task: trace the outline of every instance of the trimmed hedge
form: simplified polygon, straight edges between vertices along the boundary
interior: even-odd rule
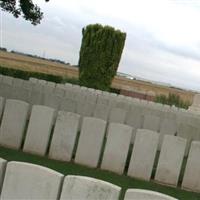
[[[42,73],[32,72],[20,70],[11,68],[7,68],[3,67],[0,66],[0,74],[10,76],[16,78],[24,79],[25,80],[29,80],[30,77],[34,77],[36,78],[45,80],[57,83],[69,83],[77,85],[80,85],[79,80],[79,79],[74,78],[64,77],[48,74]],[[119,94],[120,92],[120,90],[112,88],[110,88],[110,90],[111,92]]]
[[[117,69],[120,61],[121,56],[124,46],[126,37],[126,33],[124,33],[109,26],[103,26],[99,24],[95,24],[93,25],[89,25],[85,28],[82,29],[82,33],[83,37],[80,51],[79,64],[79,74],[80,84],[89,87],[102,90],[109,90],[112,80],[116,74]]]
[[[29,80],[30,77],[34,77],[36,78],[45,80],[55,82],[57,83],[61,83],[63,79],[61,76],[57,76],[43,73],[33,72],[26,71],[10,68],[8,68],[0,67],[0,74],[11,76],[17,78],[23,79],[25,80]]]
[[[1,74],[14,77],[17,78],[23,79],[25,80],[29,80],[30,77],[34,77],[36,78],[45,80],[57,83],[63,83],[68,82],[74,84],[79,84],[79,80],[74,78],[63,77],[49,74],[34,72],[20,70],[11,68],[7,68],[3,67],[0,66],[0,74]]]

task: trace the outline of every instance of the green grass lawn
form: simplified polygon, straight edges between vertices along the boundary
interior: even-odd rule
[[[0,148],[0,157],[5,159],[9,161],[20,161],[27,162],[40,165],[45,166],[52,169],[57,171],[65,175],[79,175],[92,177],[106,181],[122,187],[122,191],[121,198],[122,200],[124,196],[124,194],[127,188],[134,188],[147,189],[160,192],[174,197],[181,200],[200,200],[200,193],[195,193],[182,190],[180,188],[176,188],[168,187],[157,184],[152,181],[150,182],[139,180],[132,178],[129,177],[125,175],[118,175],[114,173],[97,169],[93,169],[83,166],[75,164],[71,162],[63,162],[49,159],[46,157],[42,157],[25,153],[21,151],[12,150],[7,148],[1,147]]]

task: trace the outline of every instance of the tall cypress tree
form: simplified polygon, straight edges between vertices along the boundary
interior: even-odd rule
[[[95,24],[93,25],[89,25],[85,28],[82,29],[82,36],[83,34],[81,49],[80,48],[79,67],[79,79],[81,84],[85,86],[97,89],[105,90],[109,90],[112,80],[116,73],[124,46],[126,37],[126,33],[124,33],[109,26],[103,26],[99,24]]]

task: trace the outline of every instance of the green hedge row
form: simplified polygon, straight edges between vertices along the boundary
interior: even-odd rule
[[[57,83],[69,83],[79,85],[81,85],[79,81],[79,79],[74,78],[64,77],[53,75],[43,73],[33,72],[25,71],[11,68],[7,68],[3,67],[0,66],[0,74],[9,76],[26,80],[29,80],[30,77],[32,77],[49,81]],[[110,90],[111,92],[119,94],[120,92],[120,90],[112,88],[110,88]]]
[[[79,84],[79,80],[74,78],[63,77],[49,74],[42,73],[36,72],[32,72],[20,70],[11,68],[7,68],[3,67],[0,66],[0,74],[10,76],[17,78],[23,79],[25,80],[29,80],[30,77],[32,77],[49,81],[57,83],[63,83],[68,82],[74,84]]]
[[[0,67],[0,74],[11,76],[17,78],[23,79],[25,80],[29,80],[30,77],[34,77],[36,78],[45,80],[54,82],[59,83],[61,83],[63,80],[63,78],[59,76],[52,75],[43,73],[33,72],[26,71],[10,68]]]
[[[155,102],[156,102],[169,105],[171,106],[174,105],[177,107],[181,108],[188,109],[188,107],[192,104],[188,101],[183,101],[180,97],[179,95],[173,94],[169,94],[169,96],[168,97],[164,95],[159,95],[155,97]]]

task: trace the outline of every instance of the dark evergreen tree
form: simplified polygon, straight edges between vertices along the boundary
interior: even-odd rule
[[[113,78],[116,74],[117,70],[121,57],[125,42],[126,37],[126,33],[124,33],[109,26],[103,26],[99,24],[95,24],[93,25],[89,25],[85,28],[82,29],[82,36],[83,34],[81,49],[80,48],[79,67],[79,74],[80,84],[89,87],[104,90],[109,90]]]
[[[18,1],[16,0],[0,0],[0,6],[3,11],[6,11],[12,14],[13,14],[13,16],[17,18],[21,15],[25,18],[24,19],[29,21],[34,25],[35,25],[39,24],[42,18],[43,18],[43,14],[40,9],[36,4],[33,4],[32,0],[19,0],[19,5],[19,7],[17,3]],[[50,0],[44,0],[47,2]]]

